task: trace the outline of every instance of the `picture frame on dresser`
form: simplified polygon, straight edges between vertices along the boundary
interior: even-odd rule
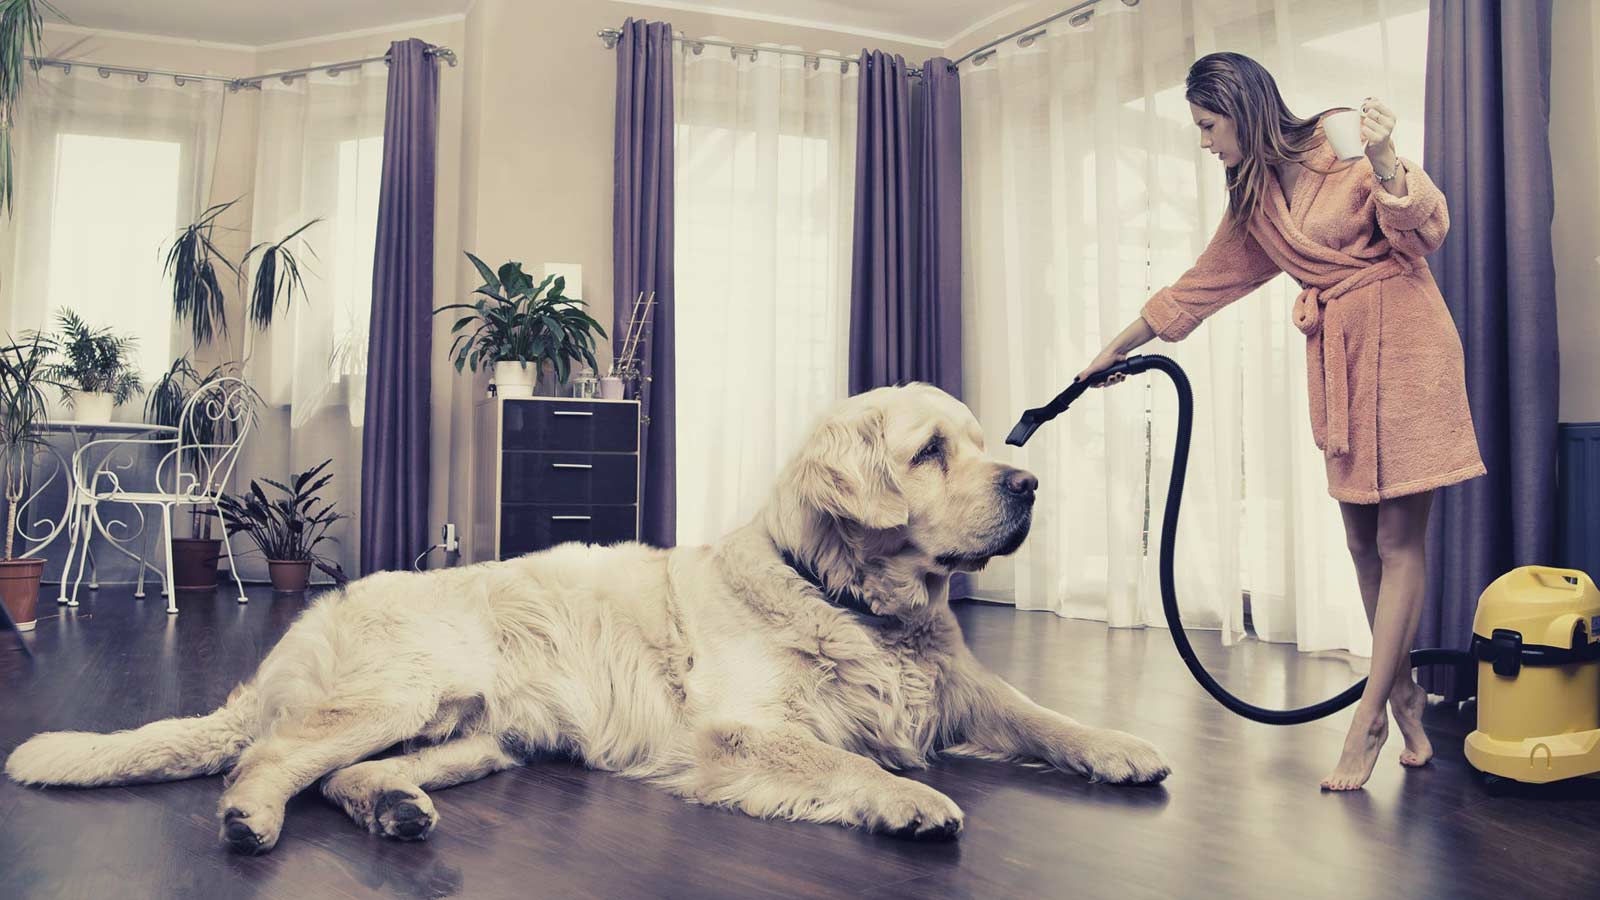
[[[473,561],[508,559],[571,541],[606,544],[638,540],[640,529],[640,406],[638,400],[548,397],[514,398],[488,397],[477,404],[475,426]]]

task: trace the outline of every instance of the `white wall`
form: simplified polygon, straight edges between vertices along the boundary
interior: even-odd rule
[[[1560,419],[1564,422],[1600,421],[1600,3],[1582,0],[1560,0],[1554,4],[1552,32],[1550,135],[1554,182],[1556,186],[1553,231],[1559,321],[1560,387]]]

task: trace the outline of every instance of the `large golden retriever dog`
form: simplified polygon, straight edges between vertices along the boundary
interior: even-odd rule
[[[300,616],[254,674],[217,711],[110,734],[62,732],[37,735],[8,757],[6,774],[24,784],[96,786],[227,773],[219,806],[222,839],[240,852],[265,852],[279,840],[288,798],[314,784],[360,824],[388,836],[420,840],[436,826],[438,815],[426,792],[477,779],[542,752],[569,752],[595,768],[653,782],[688,800],[795,820],[833,822],[909,837],[947,837],[961,830],[963,812],[942,793],[891,771],[924,765],[939,751],[1046,764],[1104,781],[1154,783],[1170,771],[1157,749],[1135,736],[1082,724],[1032,702],[973,659],[948,604],[948,578],[1017,549],[1029,531],[1036,479],[987,455],[978,422],[964,405],[934,387],[913,385],[858,394],[832,409],[781,474],[766,508],[715,546],[658,550],[635,544],[607,547],[570,544],[520,558],[432,572],[374,574],[320,599]],[[404,754],[369,760],[399,742]]]

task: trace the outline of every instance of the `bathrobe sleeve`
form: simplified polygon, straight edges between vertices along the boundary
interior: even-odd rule
[[[1405,168],[1407,194],[1404,198],[1392,195],[1373,179],[1372,192],[1377,223],[1394,250],[1407,257],[1421,257],[1438,250],[1450,227],[1445,197],[1421,166],[1407,159],[1400,159]]]
[[[1192,267],[1170,285],[1161,289],[1148,299],[1141,310],[1141,316],[1161,340],[1172,342],[1183,339],[1205,319],[1228,304],[1245,296],[1279,273],[1280,269],[1246,228],[1233,229],[1225,217],[1213,238]]]

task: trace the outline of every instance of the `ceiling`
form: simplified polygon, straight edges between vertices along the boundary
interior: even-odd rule
[[[1026,4],[1023,0],[660,0],[659,5],[748,16],[799,25],[809,25],[881,38],[904,39],[941,48],[978,26]]]
[[[465,13],[474,0],[189,0],[50,0],[70,24],[82,27],[257,47]],[[1023,0],[658,0],[634,0],[648,5],[728,14],[942,47],[977,26],[1023,4]],[[566,0],[575,3],[603,3],[607,0]]]
[[[48,0],[73,26],[257,47],[465,13],[473,0],[253,0]]]

